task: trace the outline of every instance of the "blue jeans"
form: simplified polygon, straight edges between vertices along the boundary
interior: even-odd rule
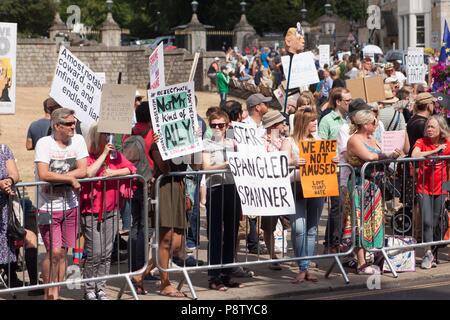
[[[131,270],[132,271],[136,271],[140,269],[144,266],[145,262],[145,241],[146,241],[144,232],[145,222],[145,214],[149,214],[147,212],[143,212],[143,202],[144,198],[142,185],[134,192],[134,194],[131,203],[131,207],[132,221],[128,244],[128,252]]]
[[[229,94],[225,93],[219,92],[220,98],[220,106],[224,105],[227,100],[227,95]]]
[[[189,222],[189,227],[187,231],[186,243],[187,247],[196,247],[199,243],[198,239],[199,219],[200,213],[199,200],[199,196],[200,182],[202,177],[198,175],[194,175],[192,179],[186,179],[187,188],[190,196],[193,201],[193,205],[191,210],[187,212],[187,218]]]
[[[125,202],[122,208],[121,209],[120,214],[122,221],[122,230],[130,230],[131,224],[131,201],[129,200],[125,200]]]
[[[308,199],[296,199],[296,215],[289,215],[292,230],[291,235],[291,239],[296,257],[314,256],[317,235],[318,225],[324,204],[324,198],[310,198]],[[309,260],[302,260],[297,261],[300,271],[303,272],[307,271],[309,267]]]

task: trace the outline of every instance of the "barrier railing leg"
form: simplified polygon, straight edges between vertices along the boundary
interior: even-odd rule
[[[383,248],[381,251],[385,259],[385,261],[388,265],[388,266],[392,273],[395,278],[398,278],[398,274],[395,270],[393,266],[390,261],[386,251]]]
[[[337,256],[335,256],[335,264],[337,264],[342,275],[346,284],[349,284],[350,282],[347,273],[346,273],[344,268],[341,262]]]
[[[329,278],[330,275],[336,265],[336,261],[334,260],[331,265],[327,271],[325,275],[325,278]]]
[[[139,298],[137,294],[134,286],[130,278],[130,276],[127,276],[125,277],[128,285],[135,300],[139,300]],[[121,289],[121,293],[123,293],[122,291]]]
[[[124,283],[121,288],[118,294],[117,299],[118,300],[120,300],[123,295],[124,292],[127,286],[127,283]]]
[[[185,279],[187,283],[191,293],[194,300],[198,300],[198,298],[196,294],[195,290],[193,286],[190,278],[187,271],[185,270],[183,270],[184,279]],[[181,280],[179,285],[178,286],[178,291],[180,291],[183,285],[184,281],[185,280]]]

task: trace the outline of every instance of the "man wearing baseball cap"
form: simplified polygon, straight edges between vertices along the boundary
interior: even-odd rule
[[[259,138],[263,137],[265,134],[265,129],[262,123],[263,116],[268,112],[268,107],[266,103],[270,102],[273,99],[270,97],[266,97],[260,93],[256,93],[251,95],[246,102],[249,115],[243,122],[251,125],[256,127],[258,129],[256,131]],[[247,236],[247,247],[250,253],[258,253],[259,240],[258,239],[256,224],[257,220],[252,218],[248,218],[250,227],[249,229],[249,233]],[[259,251],[261,254],[261,249]]]
[[[247,123],[257,127],[257,131],[259,136],[261,137],[265,134],[265,130],[262,124],[262,119],[264,115],[268,112],[268,107],[267,103],[273,100],[271,97],[266,97],[260,93],[256,93],[251,95],[246,102],[249,115],[244,121],[244,123]]]
[[[425,125],[428,119],[434,112],[434,102],[438,100],[429,93],[425,92],[417,95],[414,108],[415,112],[414,116],[408,121],[407,126],[407,133],[409,138],[410,144],[410,149],[408,155],[411,156],[412,151],[417,140],[424,137]]]

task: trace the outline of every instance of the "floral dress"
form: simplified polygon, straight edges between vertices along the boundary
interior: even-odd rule
[[[0,227],[0,264],[7,264],[16,261],[16,255],[15,257],[13,242],[8,241],[6,233],[7,233],[8,217],[9,206],[8,205],[8,196],[4,193],[0,191],[0,206],[1,210]],[[0,145],[0,180],[4,179],[8,177],[8,173],[6,167],[6,161],[15,159],[10,149],[5,145]]]

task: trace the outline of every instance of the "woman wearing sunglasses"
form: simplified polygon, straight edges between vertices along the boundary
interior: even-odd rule
[[[357,232],[356,241],[357,269],[357,274],[379,274],[380,270],[378,266],[370,266],[366,260],[365,248],[383,248],[384,240],[383,211],[382,204],[382,194],[380,189],[375,182],[379,173],[378,169],[374,166],[369,166],[366,171],[363,188],[364,199],[360,199],[359,194],[347,193],[346,199],[344,207],[345,217],[344,229],[342,238],[344,245],[351,246],[352,222],[352,213],[350,201],[352,195],[355,202],[356,214],[356,224],[360,231],[363,227],[363,232]],[[352,124],[350,128],[350,138],[347,144],[347,162],[355,168],[356,178],[356,183],[361,185],[363,181],[361,174],[361,168],[366,162],[398,158],[402,153],[399,149],[388,155],[382,153],[380,145],[375,138],[374,135],[378,125],[378,121],[373,111],[369,110],[362,110],[357,112],[352,118]],[[364,209],[361,213],[361,201],[364,202]],[[361,227],[361,217],[363,217],[363,224]]]
[[[212,265],[232,263],[234,260],[236,248],[241,208],[240,200],[237,193],[232,173],[225,173],[213,174],[208,174],[206,179],[207,193],[207,200],[206,205],[208,224],[209,254],[208,261]],[[208,120],[210,128],[214,131],[211,138],[204,141],[203,164],[203,170],[222,170],[229,168],[226,151],[235,151],[233,140],[226,138],[226,132],[229,126],[229,118],[226,112],[220,110],[210,115]],[[210,289],[221,291],[225,291],[229,288],[241,288],[242,284],[232,281],[231,278],[232,268],[225,268],[208,270]]]

